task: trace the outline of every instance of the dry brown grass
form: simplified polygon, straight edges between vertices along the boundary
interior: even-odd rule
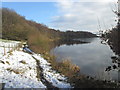
[[[28,44],[33,51],[34,49],[34,52],[41,53],[47,53],[45,52],[50,50],[50,40],[47,35],[44,35],[42,34],[38,31],[34,31],[30,34],[29,35]],[[34,33],[34,34],[33,35],[33,33]]]
[[[6,64],[5,63],[5,62],[1,60],[0,59],[0,63]]]
[[[21,61],[19,62],[23,64],[28,64],[23,60]]]
[[[80,72],[80,67],[79,67],[76,65],[72,63],[70,59],[66,59],[60,62],[58,62],[56,61],[56,57],[54,55],[50,55],[49,53],[45,54],[42,56],[47,60],[49,61],[47,62],[50,62],[54,70],[55,70],[60,73],[61,73],[66,76],[70,78],[71,79]]]
[[[9,55],[13,55],[12,51],[13,52],[11,49],[9,52],[8,50]]]
[[[7,60],[6,63],[10,65],[10,64]]]
[[[17,74],[22,74],[27,70],[25,69],[16,69],[8,68],[5,70],[11,71],[9,72],[13,72]]]
[[[58,70],[59,71],[65,75],[66,76],[70,78],[71,78],[75,75],[80,71],[80,69],[77,65],[73,64],[72,64],[71,60],[65,59],[67,60],[63,60],[62,62],[59,62],[57,67],[56,67]]]

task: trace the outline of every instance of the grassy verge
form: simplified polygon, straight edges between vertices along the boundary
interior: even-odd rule
[[[65,74],[63,75],[70,77],[74,77],[72,76],[76,74],[79,73],[80,69],[77,65],[73,64],[72,63],[69,59],[66,59],[60,62],[58,62],[56,61],[56,57],[53,55],[51,55],[48,53],[44,54],[43,57],[47,60],[49,61],[47,62],[50,62],[53,68],[54,69],[58,71],[60,73]]]

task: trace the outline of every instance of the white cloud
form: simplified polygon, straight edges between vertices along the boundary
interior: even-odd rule
[[[98,29],[98,19],[96,18],[99,18],[101,25],[102,28],[105,29],[111,28],[111,25],[115,25],[115,14],[112,12],[111,7],[112,5],[114,8],[114,4],[112,4],[116,2],[111,2],[111,0],[103,0],[107,2],[73,2],[73,0],[68,0],[62,1],[62,0],[58,2],[57,1],[56,7],[57,5],[59,15],[57,16],[52,17],[51,27],[52,26],[54,28],[62,30],[85,30],[94,32],[95,31]],[[100,1],[102,0],[98,0],[96,1]]]

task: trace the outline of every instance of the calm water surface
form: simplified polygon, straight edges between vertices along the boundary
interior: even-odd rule
[[[81,44],[67,45],[62,45],[51,50],[51,53],[55,54],[57,56],[57,60],[58,62],[63,60],[64,59],[68,58],[69,59],[75,64],[79,66],[80,68],[80,73],[94,77],[98,78],[96,79],[114,80],[118,80],[118,71],[117,69],[113,69],[109,71],[105,71],[105,70],[108,66],[112,66],[115,64],[113,63],[112,62],[111,56],[114,56],[115,55],[108,45],[102,44],[101,43],[101,39],[99,38],[88,38],[86,39],[78,39],[80,40],[90,42],[90,43]]]

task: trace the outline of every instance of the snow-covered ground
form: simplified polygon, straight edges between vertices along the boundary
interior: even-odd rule
[[[5,88],[11,88],[9,87],[18,88],[46,88],[46,86],[42,84],[41,80],[40,82],[38,78],[36,78],[37,75],[36,62],[32,57],[32,56],[28,54],[21,51],[13,51],[10,56],[9,54],[6,55],[0,59],[0,78],[2,83],[6,83],[5,86]]]
[[[61,75],[55,71],[53,70],[52,69],[50,65],[50,63],[48,63],[45,59],[40,56],[42,55],[34,54],[33,57],[34,57],[38,60],[40,61],[40,66],[43,70],[43,74],[46,80],[50,82],[50,84],[51,82],[53,86],[60,88],[72,88],[70,84],[65,81],[68,79],[64,77],[66,76]]]
[[[37,66],[36,59],[40,61],[40,66],[43,70],[43,77],[50,83],[54,86],[58,88],[71,88],[71,86],[68,82],[67,84],[67,78],[52,70],[52,68],[48,62],[44,59],[42,58],[40,54],[34,54],[34,55],[23,52],[22,49],[18,51],[18,50],[13,51],[10,53],[8,53],[5,55],[3,57],[3,52],[1,48],[3,47],[0,47],[0,54],[2,54],[0,58],[0,83],[5,83],[5,88],[47,88],[39,78],[37,78]],[[18,43],[19,42],[15,42],[11,41],[13,42],[0,42],[0,45],[6,45],[6,47],[11,44],[12,47],[12,43],[13,44],[17,45]],[[7,49],[7,52],[10,50],[8,49]]]
[[[15,47],[20,43],[19,41],[15,41],[5,40],[0,39],[0,58],[9,51],[13,49]]]

